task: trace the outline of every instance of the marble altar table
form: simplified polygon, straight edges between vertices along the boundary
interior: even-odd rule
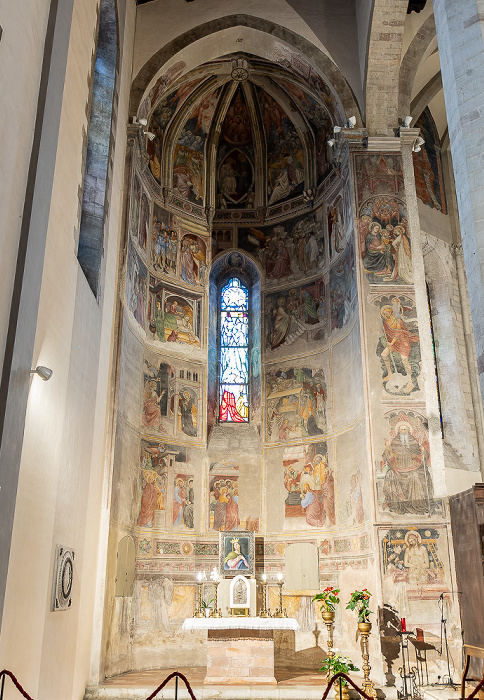
[[[207,630],[207,671],[203,684],[235,684],[239,685],[268,684],[276,684],[274,673],[274,630],[299,630],[299,625],[295,619],[287,618],[231,617],[233,618],[186,618],[183,624],[182,630]]]

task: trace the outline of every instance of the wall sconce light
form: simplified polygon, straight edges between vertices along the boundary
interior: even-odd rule
[[[413,120],[413,117],[411,116],[406,116],[403,121],[403,128],[410,128],[410,126]]]
[[[416,138],[414,143],[412,147],[412,151],[415,152],[420,152],[421,150],[421,146],[425,144],[425,140],[421,137],[420,136]]]
[[[332,148],[335,146],[336,142],[336,140],[335,139],[331,139],[327,141],[328,145]]]
[[[143,131],[144,135],[151,141],[152,141],[155,139],[156,135],[153,133],[149,131]]]
[[[348,128],[354,128],[356,125],[356,118],[355,116],[351,116],[348,120]]]
[[[343,127],[335,125],[333,129],[333,133],[336,134],[341,132]]]
[[[53,373],[53,370],[44,366],[38,366],[34,369],[30,369],[30,374],[37,374],[44,381],[48,381],[51,377]]]

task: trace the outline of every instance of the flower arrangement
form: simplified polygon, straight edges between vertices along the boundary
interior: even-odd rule
[[[357,590],[352,593],[347,605],[346,609],[354,610],[356,609],[358,613],[358,623],[368,623],[371,612],[369,608],[369,602],[371,594],[365,587],[362,591]]]
[[[312,602],[321,601],[321,606],[320,608],[321,612],[335,612],[335,607],[340,601],[339,597],[340,589],[337,589],[332,586],[328,586],[320,593],[315,596],[312,600]]]
[[[322,667],[318,670],[325,672],[327,675],[329,680],[336,674],[341,672],[346,674],[350,671],[359,671],[359,669],[354,665],[349,657],[343,655],[336,649],[334,649],[334,653],[332,657],[328,656],[323,662]],[[343,679],[341,679],[341,685],[346,687],[347,682]]]

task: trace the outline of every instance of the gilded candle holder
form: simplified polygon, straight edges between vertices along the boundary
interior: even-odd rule
[[[335,611],[329,611],[327,610],[320,613],[327,628],[328,637],[327,641],[328,655],[332,659],[334,655],[333,646],[333,628],[335,617]]]
[[[366,694],[372,697],[376,698],[377,694],[372,682],[370,679],[370,675],[371,667],[369,661],[369,636],[372,626],[372,625],[368,620],[367,622],[359,622],[358,627],[361,637],[361,644],[363,663],[362,669],[364,674],[363,688]]]

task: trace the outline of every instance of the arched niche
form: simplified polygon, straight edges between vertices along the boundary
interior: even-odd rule
[[[115,597],[131,597],[133,594],[135,570],[135,544],[132,536],[125,536],[119,541],[117,552],[115,586]]]
[[[305,590],[319,590],[319,563],[318,550],[317,546],[309,542],[297,542],[287,546],[285,550],[285,569],[286,575],[285,586],[286,590],[294,591]]]

